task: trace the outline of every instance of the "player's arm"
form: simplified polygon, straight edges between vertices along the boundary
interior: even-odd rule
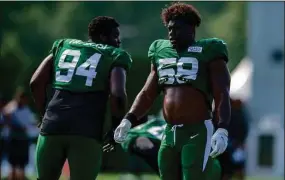
[[[215,110],[218,123],[217,127],[227,129],[228,125],[230,121],[231,112],[230,97],[229,93],[230,91],[230,80],[231,82],[230,74],[225,61],[221,58],[211,62],[209,65],[210,75],[211,86],[215,103]]]
[[[110,152],[114,150],[115,148],[114,143],[115,145],[114,139],[113,141],[114,130],[119,124],[120,122],[127,110],[127,104],[126,83],[126,71],[124,68],[120,67],[115,67],[111,70],[110,77],[110,101],[112,118],[111,119],[112,121],[111,130],[107,132],[107,133],[104,138],[103,152]]]
[[[111,72],[110,79],[110,99],[112,118],[112,127],[114,127],[114,128],[118,126],[121,120],[127,111],[127,103],[126,84],[126,71],[124,68],[120,67],[114,67]]]
[[[148,111],[151,107],[157,97],[160,93],[160,89],[158,83],[158,79],[157,72],[153,65],[151,65],[151,71],[144,86],[136,97],[129,111],[125,117],[125,118],[130,120],[132,123],[132,121],[136,121],[142,118]]]
[[[41,116],[43,116],[45,111],[46,97],[46,90],[48,85],[51,81],[52,73],[53,57],[52,53],[45,58],[34,73],[30,81],[30,87],[31,91],[35,104],[35,105]]]
[[[211,142],[212,148],[213,149],[211,153],[210,154],[211,157],[215,158],[226,150],[228,142],[228,133],[227,129],[230,121],[231,112],[230,97],[229,93],[230,89],[230,74],[226,64],[226,61],[222,58],[217,58],[219,59],[213,61],[209,64],[210,76],[211,86],[215,103],[215,111],[217,115],[216,116],[218,120],[217,128],[218,126],[218,128],[214,134],[213,134]]]
[[[145,115],[152,105],[159,94],[160,93],[160,89],[158,83],[158,79],[157,73],[153,65],[151,67],[151,71],[144,86],[135,99],[135,100],[130,110],[125,116],[118,127],[116,129],[114,135],[114,140],[119,143],[121,143],[125,141],[127,137],[127,134],[132,125],[132,122],[138,121],[142,117]]]

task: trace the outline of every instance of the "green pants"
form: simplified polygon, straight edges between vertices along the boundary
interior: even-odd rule
[[[188,125],[173,125],[167,124],[165,131],[165,134],[162,141],[159,152],[158,159],[161,180],[177,180],[181,179],[186,180],[215,180],[220,178],[220,169],[217,165],[209,155],[211,148],[211,139],[214,129],[213,125],[211,120],[207,120],[198,124]]]
[[[102,145],[94,139],[80,136],[60,135],[45,136],[39,135],[36,151],[36,161],[37,177],[41,180],[58,180],[61,174],[62,168],[67,158],[69,164],[70,172],[70,180],[95,180],[99,172],[101,164],[102,156]]]

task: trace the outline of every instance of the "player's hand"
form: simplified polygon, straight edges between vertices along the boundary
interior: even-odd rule
[[[125,141],[127,137],[128,133],[131,128],[132,124],[131,123],[128,119],[123,119],[120,124],[116,129],[114,133],[114,139],[117,143],[121,143]]]
[[[135,146],[142,150],[148,149],[152,149],[154,146],[154,145],[148,138],[144,137],[138,137],[137,139],[136,137]]]
[[[226,150],[228,143],[228,132],[227,130],[222,128],[218,128],[217,130],[212,137],[211,142],[212,149],[213,149],[211,153],[210,154],[211,157],[214,158],[221,154]]]
[[[104,135],[103,151],[104,152],[111,152],[115,150],[116,143],[113,138],[114,134],[114,132],[115,131],[111,130]]]

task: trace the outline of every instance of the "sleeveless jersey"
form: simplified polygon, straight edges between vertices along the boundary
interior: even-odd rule
[[[170,86],[190,85],[203,93],[208,102],[210,108],[213,100],[212,93],[210,87],[209,74],[207,64],[216,58],[221,57],[228,61],[228,54],[226,44],[222,40],[215,38],[209,39],[204,39],[194,42],[188,49],[183,52],[178,52],[172,48],[172,45],[169,40],[157,40],[152,43],[150,47],[148,52],[148,56],[152,62],[158,73],[158,82],[161,87]]]
[[[55,89],[59,89],[68,90],[74,92],[82,92],[103,91],[107,90],[108,86],[108,80],[110,71],[113,66],[121,67],[128,71],[132,63],[132,60],[129,54],[124,50],[107,45],[100,44],[96,44],[91,42],[84,42],[80,40],[72,39],[62,39],[54,42],[51,52],[54,58],[54,69],[53,86]]]
[[[145,123],[144,123],[133,128],[129,131],[127,138],[127,140],[123,143],[121,145],[124,150],[125,151],[129,151],[130,146],[132,142],[134,142],[137,137],[145,137],[161,141],[163,136],[166,125],[166,122],[162,119],[152,119],[154,120],[150,120]]]

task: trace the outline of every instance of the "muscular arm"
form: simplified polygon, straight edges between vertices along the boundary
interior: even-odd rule
[[[117,126],[120,122],[120,121],[126,112],[127,110],[127,103],[126,84],[126,72],[123,68],[119,67],[116,67],[112,69],[110,77],[110,98],[112,117],[112,127],[117,127]]]
[[[156,98],[160,93],[160,90],[158,84],[158,79],[157,73],[153,65],[151,67],[151,71],[144,86],[137,96],[136,97],[129,112],[135,115],[137,119],[141,119],[147,112],[150,109]]]
[[[30,86],[33,98],[34,98],[36,108],[40,113],[40,115],[44,115],[46,102],[46,92],[47,86],[51,81],[52,73],[53,57],[51,54],[45,58],[39,66],[33,75],[30,81]]]
[[[222,59],[218,59],[213,61],[209,64],[210,76],[211,85],[213,93],[215,104],[215,111],[217,116],[218,122],[218,128],[223,128],[227,129],[228,125],[230,121],[231,114],[230,95],[229,97],[230,87],[230,74],[225,61]]]

